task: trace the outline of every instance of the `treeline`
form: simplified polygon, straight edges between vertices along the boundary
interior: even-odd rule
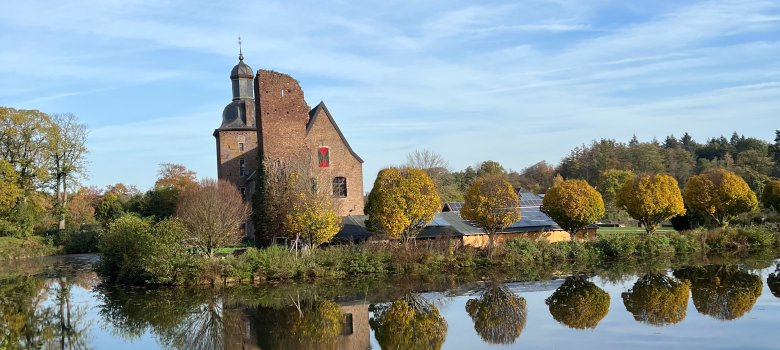
[[[488,161],[456,171],[450,171],[446,160],[438,154],[425,150],[412,152],[407,158],[406,165],[425,169],[436,183],[443,201],[462,201],[471,182],[477,177],[493,174],[503,174],[515,188],[523,188],[535,193],[545,193],[552,185],[557,174],[567,179],[583,179],[596,188],[605,182],[604,173],[610,170],[627,170],[633,173],[666,174],[674,177],[681,186],[692,176],[713,168],[723,168],[734,172],[745,180],[760,197],[767,181],[772,177],[780,177],[780,130],[776,130],[774,143],[734,133],[729,139],[723,136],[711,138],[701,144],[686,132],[680,139],[671,134],[661,142],[655,139],[648,142],[641,142],[635,137],[626,143],[606,138],[575,148],[556,165],[542,161],[519,171],[505,168],[496,161]]]

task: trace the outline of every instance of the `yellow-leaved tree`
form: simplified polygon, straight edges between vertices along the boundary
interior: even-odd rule
[[[763,204],[766,208],[770,208],[775,210],[776,212],[780,212],[780,179],[772,179],[766,183],[761,199]]]
[[[577,231],[603,217],[605,210],[604,202],[599,192],[597,191],[584,180],[575,180],[560,180],[556,181],[552,188],[546,192],[541,209],[541,211],[548,215],[560,226],[571,234],[573,240]]]
[[[739,176],[732,172],[724,169],[711,169],[699,175],[693,176],[688,180],[683,193],[686,207],[692,211],[703,215],[711,219],[718,226],[727,226],[730,219],[739,214],[749,212],[757,208],[757,196],[749,187],[747,183]]]
[[[335,210],[332,202],[328,195],[320,193],[300,193],[297,198],[291,205],[291,209],[285,216],[285,223],[287,228],[295,234],[295,242],[302,240],[304,245],[308,248],[312,249],[323,243],[330,241],[341,229],[342,223]]]
[[[654,232],[660,223],[675,216],[685,214],[686,211],[677,181],[673,177],[666,175],[655,175],[646,174],[637,176],[626,182],[618,193],[617,205],[644,226],[648,234]]]
[[[493,248],[496,233],[500,232],[513,223],[520,219],[519,198],[512,186],[503,175],[487,175],[474,180],[465,197],[465,202],[461,210],[461,214],[464,219],[472,221],[485,230],[489,238],[489,250]]]
[[[389,238],[408,240],[417,236],[432,220],[435,214],[441,207],[441,201],[434,183],[424,170],[413,168],[396,168],[392,167],[381,170],[368,197],[365,212],[369,217],[366,223],[368,229],[375,232],[386,234]]]

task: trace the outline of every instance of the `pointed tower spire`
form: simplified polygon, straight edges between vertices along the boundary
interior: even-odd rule
[[[243,61],[242,44],[241,38],[240,36],[238,37],[239,51],[240,51],[239,58],[240,61]]]

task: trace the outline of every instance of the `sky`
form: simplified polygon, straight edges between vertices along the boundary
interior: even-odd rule
[[[543,160],[556,165],[572,148],[602,138],[650,140],[688,131],[697,141],[734,132],[771,141],[780,124],[780,0],[649,1],[567,0],[495,1],[288,1],[71,0],[49,1],[4,1],[0,8],[0,105],[21,109],[36,109],[49,113],[72,112],[88,125],[89,177],[83,183],[101,187],[120,182],[145,190],[153,186],[160,163],[180,163],[196,171],[200,177],[216,177],[216,150],[213,132],[220,125],[222,109],[231,101],[230,70],[238,61],[237,36],[242,38],[245,61],[254,69],[271,69],[292,75],[300,82],[310,107],[324,100],[354,150],[364,159],[364,177],[367,191],[380,168],[404,163],[406,154],[417,149],[429,149],[443,155],[454,171],[490,159],[517,171]]]

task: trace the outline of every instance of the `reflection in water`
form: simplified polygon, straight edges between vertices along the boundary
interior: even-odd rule
[[[86,306],[73,306],[71,289],[75,279],[63,276],[57,280],[48,280],[27,276],[12,276],[0,278],[0,345],[0,349],[26,349],[30,348],[41,349],[89,349],[90,329],[93,323],[86,319]]]
[[[422,297],[415,295],[410,295],[388,304],[378,304],[370,306],[374,316],[370,319],[370,326],[374,330],[376,339],[383,349],[441,349],[446,335],[448,326],[446,320],[441,316],[437,307]]]
[[[600,321],[607,315],[609,309],[610,299],[609,294],[584,278],[580,276],[567,277],[564,282],[546,301],[550,312],[555,320],[571,328],[580,329],[595,328]]]
[[[329,300],[295,300],[293,304],[279,308],[267,307],[257,307],[250,311],[251,317],[251,324],[258,339],[258,343],[262,349],[336,349],[337,338],[342,332],[342,323],[344,316],[336,303]]]
[[[697,310],[702,314],[723,320],[733,320],[741,317],[751,310],[762,291],[762,282],[759,276],[741,270],[735,265],[708,265],[710,266],[682,268],[674,271],[674,276],[681,279],[688,279],[691,283],[692,299]]]
[[[686,280],[680,281],[662,274],[647,274],[638,280],[629,292],[622,294],[623,301],[628,312],[632,313],[636,320],[658,326],[677,323],[685,319],[690,287],[690,282]]]
[[[512,344],[520,335],[525,325],[526,319],[526,300],[513,294],[505,285],[494,285],[487,288],[479,299],[469,299],[466,305],[466,310],[474,323],[474,328],[483,340],[492,344]]]
[[[775,272],[769,274],[767,280],[767,284],[770,290],[774,296],[780,298],[780,264],[777,264]]]

